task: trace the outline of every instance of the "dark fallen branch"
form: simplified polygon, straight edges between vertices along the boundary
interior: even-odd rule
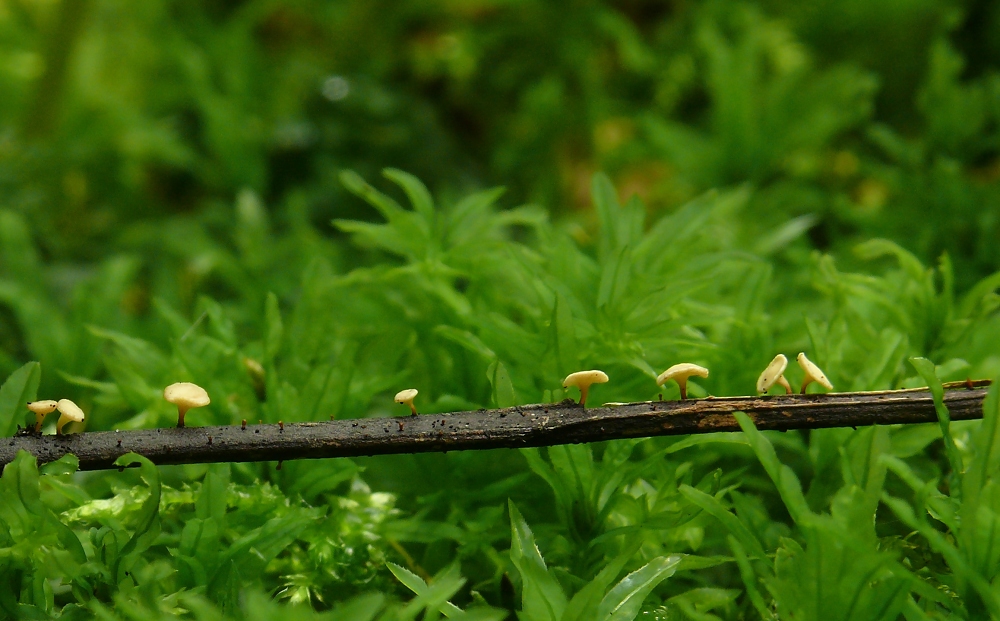
[[[753,397],[733,397],[680,401],[613,404],[585,409],[569,402],[457,413],[283,424],[250,424],[242,426],[169,428],[118,432],[91,432],[58,436],[19,435],[0,442],[0,466],[7,464],[22,449],[34,454],[42,464],[72,453],[79,458],[81,470],[110,469],[118,457],[129,452],[139,453],[157,464],[268,461],[558,445],[626,438],[703,433],[740,430],[733,412],[745,411],[761,430],[777,430],[933,422],[937,419],[931,395],[926,389],[894,391]],[[980,418],[988,381],[976,381],[945,392],[945,402],[954,421]]]

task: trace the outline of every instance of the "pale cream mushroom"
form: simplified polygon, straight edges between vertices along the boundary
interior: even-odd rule
[[[696,376],[704,378],[708,377],[709,373],[708,369],[692,363],[680,363],[672,366],[658,376],[656,380],[657,385],[662,385],[667,381],[671,379],[676,381],[680,390],[680,399],[685,400],[687,396],[687,381],[689,377]]]
[[[595,383],[604,383],[608,382],[609,378],[603,371],[597,370],[589,370],[572,373],[566,377],[563,383],[563,388],[574,387],[579,388],[581,395],[579,405],[585,405],[590,386]]]
[[[57,403],[56,409],[60,412],[60,416],[57,422],[56,428],[57,434],[61,435],[63,427],[70,422],[82,422],[85,417],[84,412],[73,401],[66,399],[60,399]]]
[[[40,400],[38,401],[28,402],[27,407],[36,417],[36,421],[35,432],[40,432],[42,424],[46,415],[57,409],[57,401],[53,400]]]
[[[211,402],[209,395],[203,388],[195,384],[187,382],[181,382],[172,384],[165,388],[163,394],[165,400],[177,406],[178,410],[178,422],[177,427],[185,427],[185,414],[190,409],[209,405]]]
[[[757,392],[763,394],[767,392],[775,383],[785,388],[788,395],[793,392],[790,385],[787,380],[783,375],[788,363],[786,356],[778,353],[761,374],[758,379],[757,386]]]
[[[824,387],[828,390],[832,390],[833,386],[820,368],[806,357],[803,351],[797,357],[798,363],[803,370],[805,375],[801,389],[801,394],[805,394],[807,386],[812,382],[816,382]]]
[[[395,395],[395,402],[398,403],[407,405],[410,407],[412,416],[416,416],[418,414],[414,404],[414,400],[418,394],[418,389],[406,389],[399,392]]]

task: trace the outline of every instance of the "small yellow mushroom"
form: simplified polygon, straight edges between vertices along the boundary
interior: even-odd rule
[[[407,405],[410,407],[412,416],[416,416],[418,413],[413,402],[418,394],[418,389],[406,389],[399,392],[395,395],[395,402],[398,403]]]
[[[73,401],[66,399],[60,399],[57,403],[56,409],[61,413],[56,426],[57,434],[61,436],[63,427],[70,422],[82,422],[85,417],[84,412]]]
[[[207,391],[201,387],[195,384],[187,382],[181,382],[172,384],[165,388],[163,393],[164,399],[171,403],[176,405],[178,409],[178,422],[177,427],[185,427],[185,418],[186,412],[190,409],[209,405],[211,401]]]
[[[586,399],[591,385],[595,383],[604,383],[608,382],[609,378],[603,371],[597,370],[589,370],[572,373],[566,377],[563,383],[563,388],[574,387],[579,388],[581,395],[579,404],[585,406]]]
[[[833,386],[820,368],[806,357],[805,353],[803,352],[797,355],[798,363],[805,373],[805,375],[801,389],[801,394],[805,394],[807,386],[814,381],[826,388],[828,390],[832,390]]]
[[[687,396],[687,381],[689,377],[696,376],[704,378],[708,377],[709,373],[708,369],[692,363],[680,363],[672,366],[657,377],[656,381],[658,385],[662,385],[667,381],[671,379],[676,381],[680,390],[680,399],[685,400]]]
[[[35,433],[40,432],[45,416],[53,411],[57,409],[57,401],[53,400],[38,400],[40,401],[28,402],[27,407],[36,417],[36,422]]]
[[[783,375],[788,363],[786,356],[779,354],[774,358],[760,375],[757,384],[757,392],[761,394],[766,393],[775,383],[785,388],[788,395],[793,392],[790,385]]]

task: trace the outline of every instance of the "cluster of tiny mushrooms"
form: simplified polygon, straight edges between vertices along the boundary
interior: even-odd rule
[[[657,385],[661,386],[671,379],[678,384],[681,400],[687,400],[687,380],[693,376],[707,378],[710,372],[707,368],[691,363],[679,363],[668,368],[656,378]],[[793,390],[784,375],[788,362],[787,356],[778,353],[759,377],[756,385],[758,393],[763,394],[776,384],[785,388],[787,394],[792,394]],[[609,382],[609,376],[604,372],[597,370],[573,372],[564,379],[563,388],[577,387],[580,392],[580,405],[585,405],[590,388],[593,384]],[[798,354],[797,360],[805,375],[801,389],[801,394],[805,394],[807,386],[811,383],[816,382],[828,390],[832,390],[833,386],[820,368],[807,358],[804,352]],[[418,390],[411,388],[396,393],[395,402],[409,406],[412,415],[417,415],[417,410],[414,404],[414,400],[418,394]]]
[[[163,390],[163,398],[178,407],[178,420],[177,427],[185,427],[185,416],[188,410],[209,405],[211,401],[206,390],[198,385],[186,381],[169,385]],[[84,420],[84,411],[72,401],[67,399],[55,400],[44,400],[29,402],[26,407],[36,416],[35,432],[40,433],[46,415],[56,410],[60,411],[60,417],[56,423],[56,435],[62,435],[63,427],[70,422],[80,422]]]
[[[62,435],[64,426],[70,422],[82,422],[85,417],[81,408],[69,399],[29,401],[27,407],[36,417],[35,433],[40,433],[46,415],[57,410],[61,413],[56,426],[56,435]],[[185,416],[189,409],[208,406],[211,401],[206,389],[192,383],[182,382],[169,385],[163,391],[164,399],[178,407],[178,427],[185,427]],[[693,376],[707,378],[710,372],[707,368],[691,363],[680,363],[670,367],[656,378],[657,385],[661,386],[671,379],[678,384],[681,400],[687,399],[687,380]],[[793,390],[784,375],[789,360],[782,354],[778,354],[760,375],[756,386],[758,393],[765,393],[776,384],[785,388],[787,394],[791,394]],[[590,387],[594,384],[609,382],[609,376],[601,370],[589,370],[572,373],[566,377],[563,383],[564,388],[576,387],[580,392],[580,406],[585,405]],[[805,374],[801,390],[802,395],[810,383],[815,382],[832,391],[833,386],[819,367],[809,360],[804,353],[799,353],[797,360]],[[414,417],[418,414],[414,401],[418,394],[418,389],[409,388],[401,391],[395,395],[395,402],[407,405]]]

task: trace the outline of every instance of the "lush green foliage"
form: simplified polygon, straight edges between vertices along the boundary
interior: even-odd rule
[[[72,1],[39,3],[0,0],[0,378],[0,434],[28,421],[25,400],[71,397],[87,410],[87,430],[171,426],[177,415],[159,394],[170,381],[197,381],[214,397],[211,406],[188,413],[189,425],[405,414],[391,399],[395,390],[415,385],[423,413],[562,399],[561,379],[572,370],[601,367],[613,381],[593,388],[593,402],[656,398],[656,372],[680,360],[708,366],[712,376],[689,386],[693,396],[747,394],[772,355],[807,350],[840,390],[880,389],[1000,375],[998,288],[1000,101],[995,30],[1000,10],[929,2],[705,4],[499,2],[423,3]],[[0,611],[16,618],[117,619],[500,619],[512,610],[528,621],[661,619],[980,619],[1000,616],[1000,550],[994,540],[1000,514],[1000,397],[994,387],[982,422],[950,422],[941,407],[939,425],[760,434],[742,417],[743,433],[514,451],[157,469],[135,455],[123,472],[78,473],[71,458],[40,467],[24,454],[0,477]]]

